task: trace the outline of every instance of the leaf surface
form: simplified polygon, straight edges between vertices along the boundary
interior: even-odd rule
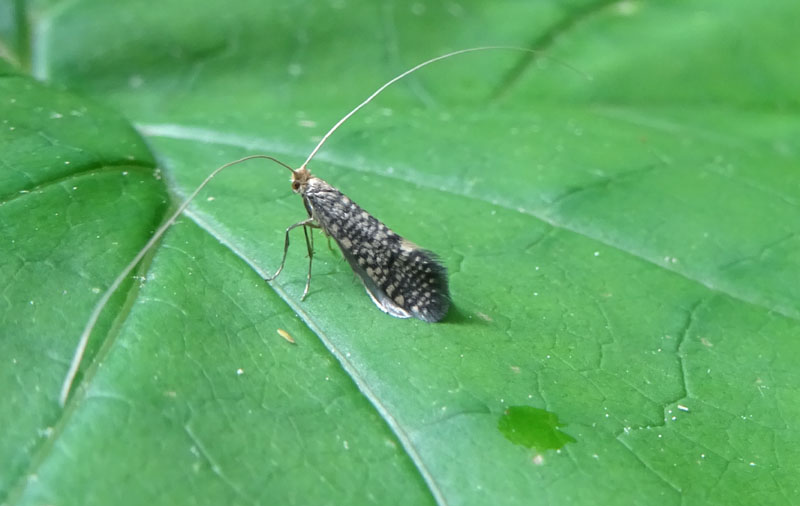
[[[0,497],[11,504],[224,503],[679,504],[791,504],[799,501],[798,379],[800,294],[798,153],[796,39],[790,20],[800,13],[792,1],[764,7],[744,2],[671,3],[385,4],[362,2],[264,7],[260,1],[201,6],[173,0],[155,9],[136,2],[41,2],[31,10],[34,76],[52,81],[43,86],[13,71],[4,73],[0,226],[3,230],[0,356],[6,357],[0,384],[10,394],[1,411]],[[335,134],[309,167],[403,236],[439,254],[449,269],[454,308],[442,324],[392,319],[375,308],[339,254],[317,235],[310,297],[301,302],[307,266],[301,234],[293,236],[285,271],[271,284],[263,283],[281,261],[284,228],[306,217],[283,168],[256,161],[229,169],[212,182],[111,302],[96,329],[73,396],[63,412],[56,406],[58,388],[92,304],[168,212],[215,167],[245,154],[264,152],[297,167],[326,129],[383,82],[420,61],[454,49],[498,42],[543,48],[557,60],[510,52],[476,53],[437,63],[391,88]],[[539,443],[544,419],[563,447]],[[281,338],[278,328],[294,336],[296,347]]]

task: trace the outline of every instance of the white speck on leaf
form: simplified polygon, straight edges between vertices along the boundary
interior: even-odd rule
[[[129,77],[128,81],[128,85],[132,88],[137,88],[141,87],[144,83],[144,79],[139,75],[134,75]]]

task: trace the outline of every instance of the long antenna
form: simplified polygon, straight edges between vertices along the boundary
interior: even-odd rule
[[[89,338],[100,315],[110,299],[126,278],[152,247],[164,234],[205,186],[221,171],[231,166],[253,159],[267,159],[278,163],[294,173],[294,169],[273,157],[266,155],[250,155],[222,165],[209,174],[203,181],[181,204],[176,210],[156,231],[146,244],[120,273],[96,303],[79,339],[69,368],[62,385],[59,397],[59,404],[64,407],[87,346]],[[384,84],[337,122],[322,138],[299,169],[304,169],[331,135],[346,121],[388,87],[408,75],[432,63],[458,55],[472,52],[492,50],[511,50],[539,54],[544,54],[540,51],[517,46],[482,46],[455,51],[432,58],[417,65],[398,75]],[[551,57],[547,58],[589,79],[588,75],[566,63]]]
[[[373,99],[391,85],[412,73],[432,63],[455,56],[467,53],[490,50],[511,50],[520,51],[537,54],[543,54],[541,51],[517,46],[483,46],[453,51],[427,60],[413,67],[398,75],[381,86],[366,99],[358,105],[337,122],[322,138],[303,163],[300,168],[305,168],[327,140],[339,127],[357,112],[372,101]],[[547,57],[551,60],[589,79],[592,79],[588,75],[576,68],[564,62],[552,57]]]
[[[160,227],[156,231],[146,244],[120,273],[96,303],[79,339],[67,374],[62,384],[59,399],[59,405],[64,406],[87,346],[90,335],[102,311],[110,299],[122,283],[150,249],[163,235],[201,190],[221,171],[233,165],[256,158],[271,160],[294,172],[289,166],[270,156],[264,155],[251,155],[225,164],[217,168],[210,174],[204,180]]]

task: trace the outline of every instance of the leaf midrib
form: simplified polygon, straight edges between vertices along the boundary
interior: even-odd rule
[[[409,178],[409,175],[416,176],[417,172],[412,169],[388,174],[351,164],[334,156],[321,152],[316,159],[355,172],[366,173],[372,176],[402,182],[453,196],[461,197],[499,207],[506,210],[533,217],[557,229],[573,233],[672,273],[701,286],[715,293],[723,295],[745,304],[778,314],[789,319],[800,322],[800,316],[790,308],[767,306],[740,293],[732,292],[716,286],[713,280],[706,280],[692,276],[688,273],[677,270],[635,251],[605,240],[585,229],[564,222],[560,222],[552,217],[529,209],[522,209],[510,203],[492,199],[491,201],[473,193],[462,191],[458,188],[430,184],[428,178],[422,176]],[[260,151],[287,157],[301,159],[305,156],[295,151],[287,151],[285,145],[260,141],[256,138],[233,135],[221,132],[215,135],[212,130],[202,128],[198,129],[172,124],[168,129],[174,132],[181,132],[180,136],[164,136],[164,125],[137,124],[137,128],[143,135],[191,141],[195,139],[192,134],[197,134],[197,141],[237,148]],[[210,229],[206,229],[218,240],[225,239]],[[253,265],[252,259],[247,259],[249,265]],[[161,130],[162,135],[154,135]]]

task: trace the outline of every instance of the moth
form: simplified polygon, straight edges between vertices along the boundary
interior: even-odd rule
[[[283,269],[288,249],[290,230],[303,226],[309,254],[309,270],[303,298],[307,295],[311,277],[311,263],[313,256],[313,243],[310,239],[308,229],[319,228],[336,242],[353,271],[358,275],[371,299],[382,311],[399,318],[415,317],[428,322],[439,322],[446,314],[450,305],[449,291],[446,270],[432,252],[423,249],[398,235],[324,180],[311,174],[307,168],[293,169],[285,165],[292,173],[292,190],[301,195],[309,218],[292,225],[286,229],[283,258],[277,271],[268,281],[275,279]]]

